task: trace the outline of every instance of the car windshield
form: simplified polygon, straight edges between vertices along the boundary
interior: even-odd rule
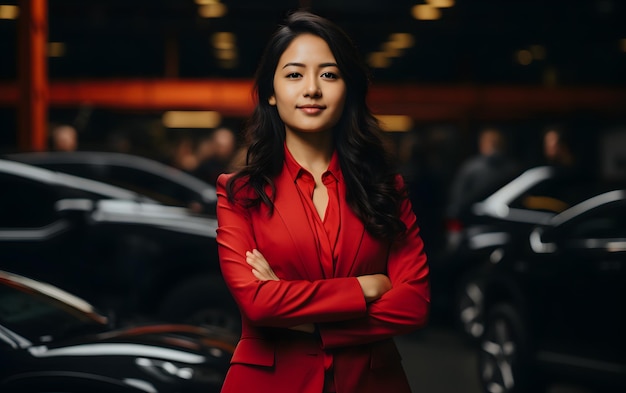
[[[20,286],[15,286],[5,282],[0,284],[0,324],[34,342],[48,341],[71,333],[92,331],[104,327],[104,323],[97,320],[90,314],[79,310],[58,300]]]

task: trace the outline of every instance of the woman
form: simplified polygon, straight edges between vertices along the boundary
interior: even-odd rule
[[[218,181],[218,244],[222,272],[242,315],[242,336],[233,357],[222,392],[349,393],[387,392],[402,393],[410,390],[392,337],[412,331],[426,323],[429,305],[428,269],[419,230],[401,179],[392,171],[379,136],[380,130],[365,101],[368,84],[367,71],[350,40],[339,28],[327,20],[306,12],[294,12],[270,40],[257,71],[255,91],[259,100],[246,129],[250,144],[245,168],[232,175],[221,175]]]

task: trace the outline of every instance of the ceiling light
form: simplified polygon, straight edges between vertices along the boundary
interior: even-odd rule
[[[19,7],[15,5],[0,5],[0,19],[13,20],[18,18],[19,14]]]
[[[168,111],[163,114],[162,120],[164,125],[169,128],[216,128],[221,122],[221,116],[219,112],[213,111]]]
[[[391,64],[391,62],[389,58],[382,52],[374,52],[369,54],[367,61],[369,65],[373,68],[388,68]]]
[[[234,49],[236,40],[236,38],[234,34],[230,32],[217,32],[212,35],[212,43],[214,48],[219,49]]]
[[[421,5],[416,5],[412,7],[412,14],[415,19],[422,20],[438,20],[441,16],[441,11],[437,8],[431,6],[427,4],[419,4]]]
[[[65,55],[66,51],[66,47],[65,43],[61,42],[49,42],[47,46],[47,53],[49,57],[62,57]]]
[[[404,115],[376,115],[376,117],[379,122],[381,127],[384,131],[391,132],[406,132],[411,130],[413,126],[413,121],[411,117]]]
[[[525,66],[530,64],[534,58],[529,50],[520,50],[516,52],[516,59],[518,63]]]
[[[402,49],[401,49],[397,47],[391,42],[386,42],[382,45],[382,49],[386,57],[398,57],[402,55]]]
[[[446,8],[453,7],[455,3],[454,0],[427,0],[427,2],[430,6],[438,8]]]
[[[396,48],[400,49],[404,49],[409,48],[413,46],[415,41],[413,35],[409,33],[394,33],[389,36],[389,43]]]
[[[238,58],[237,51],[236,51],[232,49],[223,49],[225,50],[219,49],[215,49],[214,53],[216,57],[217,58],[221,60],[232,60]]]
[[[220,3],[210,3],[208,4],[199,6],[198,11],[199,15],[204,18],[219,18],[224,16],[227,12],[227,8],[224,4]]]

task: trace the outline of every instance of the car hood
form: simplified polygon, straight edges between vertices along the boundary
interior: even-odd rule
[[[208,358],[230,358],[234,350],[236,340],[235,336],[225,331],[217,330],[189,325],[163,324],[130,327],[91,335],[87,335],[67,340],[49,342],[44,345],[33,346],[28,349],[32,356],[39,358],[85,357],[100,356],[142,357],[191,364],[198,364],[210,362]]]

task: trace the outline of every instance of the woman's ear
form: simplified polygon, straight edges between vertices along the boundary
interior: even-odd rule
[[[273,95],[268,98],[268,102],[271,106],[275,106],[276,104],[276,99],[274,95]]]

